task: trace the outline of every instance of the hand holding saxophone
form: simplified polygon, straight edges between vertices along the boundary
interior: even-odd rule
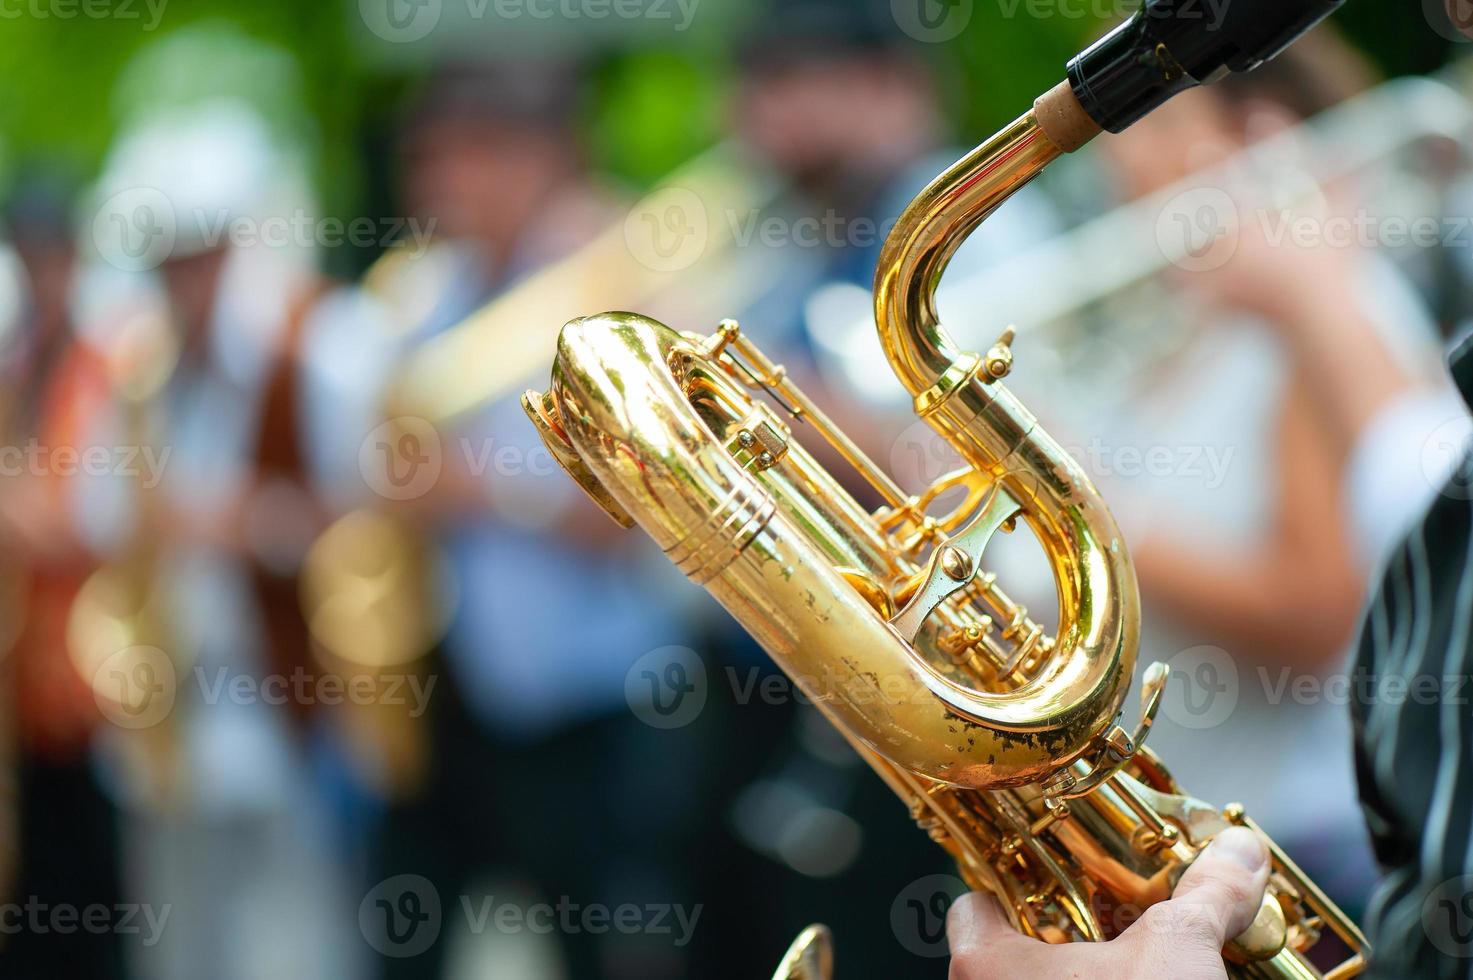
[[[1252,831],[1237,827],[1221,832],[1184,873],[1170,900],[1149,907],[1134,924],[1110,942],[1052,945],[1015,931],[995,899],[986,893],[970,893],[953,904],[946,923],[952,955],[950,980],[1029,980],[1036,977],[1088,976],[1105,980],[1144,980],[1167,976],[1188,980],[1222,980],[1226,975],[1221,950],[1227,939],[1248,927],[1259,907],[1270,872],[1267,852]]]

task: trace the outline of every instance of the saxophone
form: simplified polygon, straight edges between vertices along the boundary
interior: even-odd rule
[[[1273,872],[1254,922],[1222,950],[1230,977],[1341,979],[1361,974],[1369,948],[1357,927],[1235,804],[1221,809],[1190,797],[1144,743],[1168,674],[1158,663],[1146,670],[1139,719],[1130,731],[1118,723],[1136,661],[1140,606],[1132,564],[1113,519],[1082,469],[1001,382],[1012,370],[1011,327],[980,356],[956,347],[936,316],[935,289],[956,247],[1001,203],[1052,161],[1104,131],[1118,132],[1177,92],[1269,59],[1338,6],[1339,0],[1235,0],[1214,25],[1191,0],[1148,0],[1134,16],[1068,63],[1068,79],[1039,98],[1032,109],[938,176],[906,209],[883,248],[874,285],[875,315],[883,350],[922,418],[959,453],[964,465],[916,495],[906,494],[729,320],[708,337],[686,334],[634,313],[613,312],[571,320],[561,331],[548,392],[527,391],[523,405],[555,459],[622,526],[640,525],[683,572],[733,614],[902,800],[920,827],[953,856],[966,883],[996,895],[1017,929],[1049,942],[1106,941],[1128,924],[1119,914],[1165,900],[1186,867],[1217,833],[1234,824],[1255,829],[1269,848]],[[1025,520],[1050,560],[1058,598],[1058,625],[1052,636],[980,564],[988,540]],[[828,443],[886,502],[874,513],[861,506],[793,436],[794,420]],[[814,926],[795,942],[776,977],[829,977],[833,966],[828,931]],[[1308,956],[1329,930],[1349,951],[1340,964],[1323,973]]]

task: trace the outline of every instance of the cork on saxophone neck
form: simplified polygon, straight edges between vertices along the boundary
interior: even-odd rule
[[[1087,113],[1074,93],[1070,82],[1066,79],[1036,99],[1033,108],[1034,115],[1040,128],[1051,142],[1064,152],[1073,152],[1087,143],[1103,130]]]

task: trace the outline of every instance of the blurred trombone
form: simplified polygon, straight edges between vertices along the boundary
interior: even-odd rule
[[[530,276],[412,354],[390,395],[388,415],[417,417],[439,425],[525,387],[525,381],[546,371],[561,324],[591,309],[655,309],[678,312],[704,324],[720,318],[720,311],[745,307],[769,282],[772,271],[752,249],[744,262],[735,261],[739,244],[735,216],[758,212],[780,196],[783,182],[728,144],[720,144],[676,170],[588,244]]]
[[[1167,316],[1081,316],[1096,305],[1113,300],[1179,264],[1190,266],[1194,249],[1233,229],[1259,207],[1312,213],[1324,203],[1322,189],[1344,179],[1387,171],[1411,149],[1444,141],[1457,149],[1457,170],[1427,179],[1385,181],[1395,214],[1441,214],[1448,185],[1473,157],[1473,112],[1458,74],[1446,78],[1408,77],[1387,81],[1279,134],[1261,140],[1225,162],[1089,220],[1064,233],[969,275],[956,276],[939,294],[942,311],[960,337],[980,341],[995,336],[1001,325],[1017,323],[1020,342],[1032,346],[1066,372],[1094,372],[1106,362],[1113,377],[1148,372],[1187,342],[1191,333],[1178,318]],[[857,391],[875,390],[861,381],[887,369],[868,341],[874,331],[867,291],[848,302],[836,296],[810,305],[807,325],[830,370],[838,369]]]
[[[460,323],[410,351],[385,400],[383,418],[413,439],[426,422],[438,430],[508,394],[519,394],[550,362],[561,323],[591,308],[661,308],[715,322],[722,310],[744,305],[768,280],[771,272],[760,260],[734,265],[731,254],[737,242],[731,215],[764,208],[780,192],[780,182],[723,144],[678,169],[584,247],[534,273]],[[314,542],[306,559],[300,599],[320,662],[330,669],[361,674],[424,672],[426,656],[443,634],[449,615],[443,595],[456,587],[438,576],[441,564],[432,540],[416,523],[381,505],[356,509],[333,522]],[[388,795],[403,793],[422,779],[429,753],[422,727],[401,708],[377,706],[346,712],[352,751]],[[365,288],[388,306],[407,335],[423,316],[424,290],[414,284],[434,273],[420,262],[435,262],[434,248],[419,259],[402,249],[388,251],[365,275]]]

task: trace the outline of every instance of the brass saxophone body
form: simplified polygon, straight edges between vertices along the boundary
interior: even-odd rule
[[[1146,671],[1141,716],[1130,732],[1117,723],[1134,672],[1140,607],[1131,560],[1111,515],[1082,469],[1001,382],[1012,367],[1011,328],[984,354],[964,352],[949,339],[936,314],[935,290],[950,256],[984,218],[1052,161],[1104,129],[1122,128],[1155,102],[1203,78],[1126,80],[1117,99],[1090,87],[1141,48],[1189,41],[1141,17],[1169,17],[1176,3],[1155,3],[1069,66],[1071,79],[1040,98],[1034,108],[940,175],[907,208],[883,248],[875,283],[875,316],[884,351],[922,418],[959,452],[964,465],[919,494],[906,494],[728,320],[709,338],[682,333],[634,313],[609,313],[573,320],[562,329],[548,392],[528,392],[523,403],[556,459],[615,520],[649,533],[677,566],[733,614],[900,797],[920,826],[953,855],[966,882],[997,895],[1018,929],[1051,942],[1109,940],[1145,908],[1168,897],[1180,873],[1217,832],[1235,823],[1254,826],[1238,806],[1217,809],[1187,795],[1144,743],[1167,673],[1159,663]],[[1233,977],[1354,977],[1362,968],[1365,942],[1353,923],[1269,841],[1274,866],[1269,889],[1255,922],[1223,950]],[[1058,627],[1051,637],[981,566],[987,541],[1025,520],[1050,560],[1058,598]],[[796,430],[825,438],[886,503],[874,513],[862,506],[793,438]],[[1297,2],[1273,8],[1278,26],[1253,42],[1269,56],[1334,4]],[[810,929],[778,975],[828,975],[827,933]],[[1347,959],[1323,975],[1306,955],[1328,929],[1351,950]]]

